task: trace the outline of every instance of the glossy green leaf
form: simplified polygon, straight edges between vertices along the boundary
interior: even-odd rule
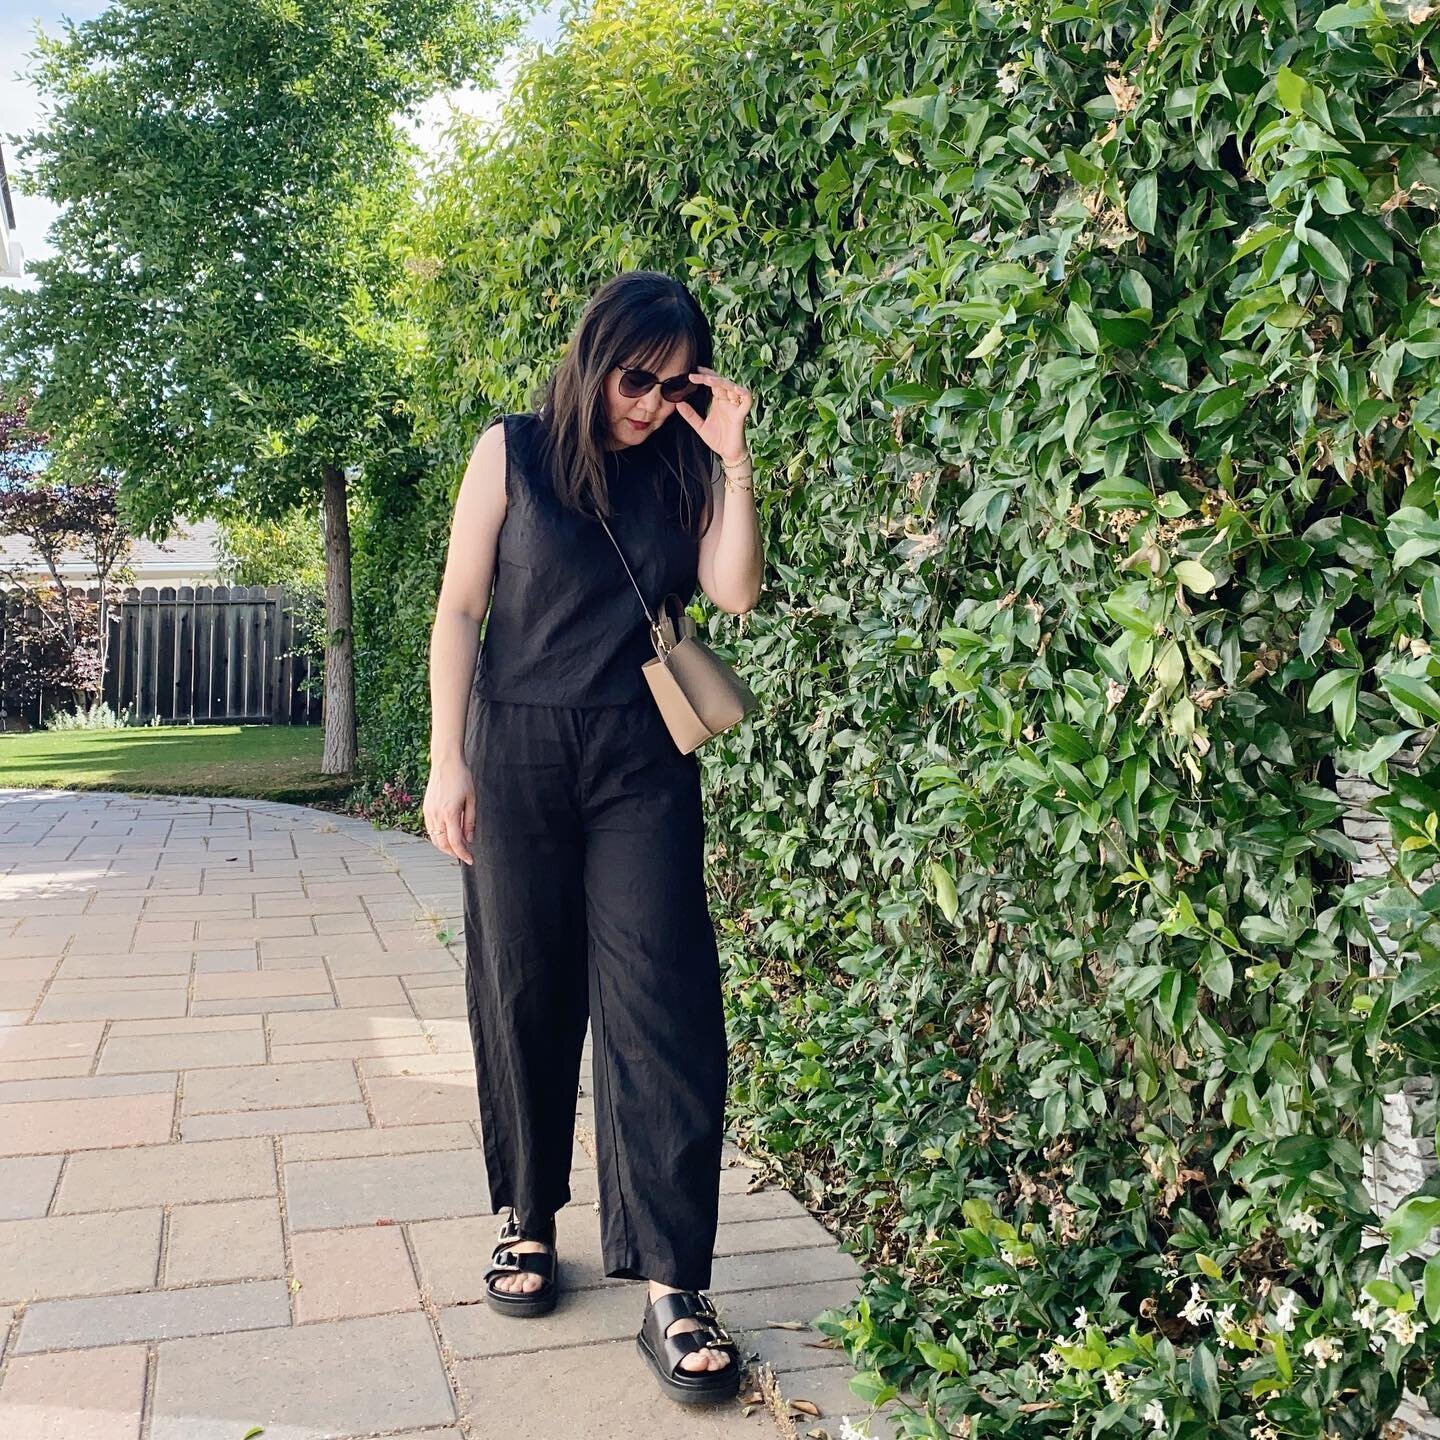
[[[1155,231],[1158,187],[1154,172],[1148,172],[1138,178],[1131,187],[1127,201],[1127,215],[1137,230],[1147,235],[1153,235]]]

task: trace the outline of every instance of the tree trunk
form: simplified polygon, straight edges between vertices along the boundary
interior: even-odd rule
[[[351,558],[345,473],[339,466],[327,463],[323,466],[326,624],[325,665],[325,729],[322,774],[347,775],[354,771],[357,749],[354,684],[354,653],[352,619]]]
[[[99,676],[98,687],[93,700],[98,701],[103,698],[110,646],[109,624],[108,571],[99,576],[98,618],[99,634]]]

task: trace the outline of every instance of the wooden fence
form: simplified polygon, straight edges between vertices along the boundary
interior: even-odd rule
[[[323,719],[322,679],[309,657],[293,653],[300,626],[284,587],[127,587],[108,610],[110,638],[102,695],[116,713],[128,706],[136,723],[322,723]],[[33,727],[57,700],[43,694],[16,708]],[[14,614],[17,601],[0,590],[0,654],[3,650],[7,613]],[[99,588],[93,586],[72,588],[96,601]],[[314,694],[302,689],[316,669]],[[12,692],[0,674],[0,698]]]

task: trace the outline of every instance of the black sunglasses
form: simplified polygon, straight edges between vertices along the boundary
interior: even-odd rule
[[[661,394],[666,401],[674,403],[684,399],[695,400],[703,390],[708,395],[709,387],[697,384],[689,380],[688,374],[672,376],[662,381],[658,377],[643,369],[617,366],[622,372],[619,388],[621,394],[629,398],[636,398],[646,395],[656,384],[660,384]]]

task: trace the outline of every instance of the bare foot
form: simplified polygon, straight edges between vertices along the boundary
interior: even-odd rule
[[[543,1276],[526,1271],[497,1276],[492,1282],[492,1286],[495,1290],[510,1293],[524,1293],[536,1290],[545,1282]],[[507,1248],[518,1253],[546,1252],[551,1248],[543,1242],[525,1240],[509,1242]]]
[[[498,1274],[490,1283],[495,1290],[502,1290],[509,1295],[527,1295],[533,1290],[539,1290],[545,1277],[527,1270],[517,1270],[508,1274]],[[510,1240],[504,1247],[519,1254],[531,1254],[551,1248],[542,1240]],[[510,1211],[510,1220],[514,1219],[514,1211]]]
[[[729,1355],[708,1345],[703,1349],[684,1356],[680,1362],[681,1368],[694,1372],[723,1369],[730,1364]],[[666,1336],[700,1328],[700,1321],[693,1316],[683,1316],[674,1321],[665,1329]],[[652,1280],[649,1284],[649,1299],[653,1301],[663,1294],[672,1293],[679,1288],[664,1285]]]

